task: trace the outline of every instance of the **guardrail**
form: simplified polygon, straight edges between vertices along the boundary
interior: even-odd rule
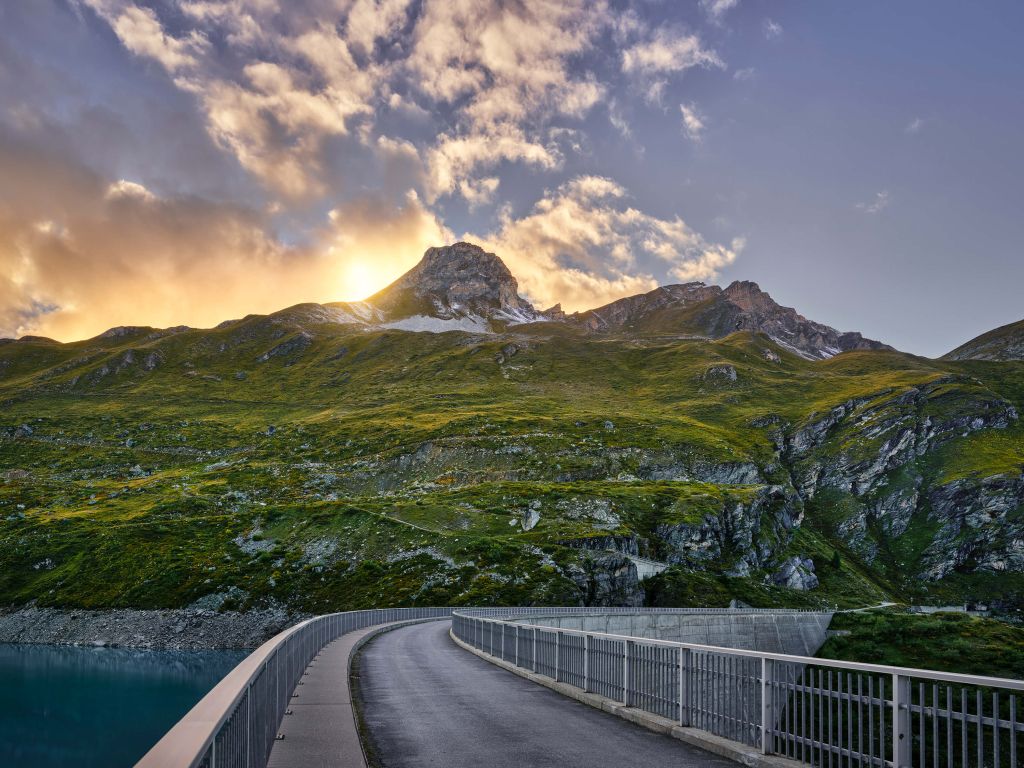
[[[346,633],[378,624],[417,619],[447,617],[453,612],[451,607],[377,609],[339,613],[312,618],[287,629],[270,639],[242,661],[216,686],[142,758],[135,768],[264,768],[291,695],[306,667],[324,646]],[[499,617],[610,613],[734,613],[791,612],[762,609],[591,608],[574,606],[550,608],[517,607],[463,609],[463,614],[481,617]]]
[[[306,667],[324,646],[346,633],[378,624],[426,618],[443,618],[452,614],[452,607],[378,609],[331,614],[309,619],[285,630],[269,640],[242,661],[216,686],[143,757],[135,768],[264,768],[292,693]],[[740,608],[599,608],[572,606],[547,608],[525,607],[505,607],[460,609],[461,615],[481,618],[603,614],[702,614],[801,613],[808,611]]]
[[[135,768],[262,768],[266,765],[278,730],[292,693],[307,666],[324,646],[346,633],[379,624],[408,620],[445,617],[451,614],[452,608],[409,608],[405,609],[378,609],[331,614],[307,620],[285,630],[269,640],[242,661],[143,757]]]
[[[454,636],[475,648],[515,666],[693,728],[814,766],[900,768],[1018,768],[1018,744],[1024,737],[1024,715],[1019,708],[1024,681],[778,654],[523,624],[460,610],[452,615]]]

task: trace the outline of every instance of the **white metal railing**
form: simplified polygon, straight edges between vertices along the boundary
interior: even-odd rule
[[[279,727],[293,691],[307,666],[324,646],[346,633],[375,625],[407,620],[448,617],[451,608],[392,608],[336,613],[309,619],[279,633],[247,657],[215,687],[145,755],[135,768],[262,768],[266,765]]]
[[[452,617],[454,636],[478,650],[516,666],[688,726],[814,766],[900,768],[1019,768],[1018,744],[1024,739],[1024,715],[1020,710],[1024,681],[786,655],[526,624],[481,615],[479,611],[456,610]]]
[[[453,609],[444,607],[375,609],[331,614],[309,619],[285,630],[269,640],[242,661],[216,686],[143,757],[135,768],[264,768],[292,693],[308,664],[328,643],[349,632],[375,625],[408,620],[449,617]],[[506,607],[496,608],[463,609],[464,614],[482,617],[501,617],[609,613],[745,613],[778,612],[761,609],[658,609],[561,607],[557,608]]]

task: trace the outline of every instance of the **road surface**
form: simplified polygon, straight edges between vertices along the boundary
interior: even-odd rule
[[[500,668],[456,646],[449,636],[449,621],[419,624],[385,633],[367,644],[353,665],[359,676],[358,693],[369,738],[370,762],[388,768],[522,768],[528,766],[559,768],[621,768],[625,766],[689,768],[735,768],[735,763],[582,704]]]

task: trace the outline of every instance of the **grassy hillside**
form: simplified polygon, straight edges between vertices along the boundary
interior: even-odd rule
[[[273,600],[307,610],[436,603],[615,601],[634,588],[608,550],[630,551],[674,565],[648,587],[646,599],[660,604],[719,603],[736,596],[757,604],[867,604],[889,597],[1021,595],[1021,573],[959,568],[932,583],[922,583],[906,560],[924,557],[938,524],[923,500],[905,532],[867,531],[862,544],[852,544],[843,521],[904,475],[918,487],[997,475],[1017,479],[1024,468],[1024,430],[1004,412],[1024,406],[1024,363],[934,362],[889,351],[851,352],[821,363],[802,360],[759,336],[743,333],[716,342],[663,336],[587,337],[565,325],[536,324],[499,336],[369,330],[316,322],[314,310],[301,307],[270,317],[250,317],[210,331],[157,332],[141,329],[67,345],[32,339],[0,345],[0,603],[74,606],[178,606],[206,597],[213,605],[250,606]],[[927,418],[937,436],[921,455],[884,469],[869,494],[840,485],[807,492],[808,477],[851,468],[886,451],[894,428],[870,425]],[[766,584],[783,557],[811,557],[821,584],[809,593]],[[846,402],[854,410],[806,451],[789,441]]]
[[[864,662],[1009,678],[1024,679],[1024,629],[1000,621],[954,613],[919,615],[888,611],[873,611],[860,613],[836,614],[830,629],[847,631],[848,635],[831,637],[817,654],[821,657],[840,660]]]

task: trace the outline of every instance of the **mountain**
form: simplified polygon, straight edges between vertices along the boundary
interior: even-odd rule
[[[1003,326],[978,336],[943,356],[947,360],[982,360],[1001,361],[1024,360],[1024,320]]]
[[[860,349],[892,349],[886,345],[866,338],[855,332],[841,333],[828,326],[808,320],[791,308],[780,306],[754,282],[736,281],[724,289],[698,282],[660,287],[646,294],[625,298],[596,309],[572,316],[571,320],[596,333],[632,332],[685,334],[717,339],[741,330],[765,333],[782,347],[807,359],[826,359],[842,352]]]
[[[806,319],[793,309],[779,305],[753,281],[734,282],[724,289],[698,282],[660,287],[648,293],[625,298],[593,310],[566,316],[558,305],[541,313],[519,295],[517,281],[500,258],[471,243],[460,242],[453,245],[428,249],[419,263],[391,285],[364,301],[324,305],[299,305],[326,321],[414,331],[496,333],[526,323],[547,321],[564,322],[592,334],[629,334],[683,336],[719,339],[737,331],[752,331],[766,334],[784,349],[810,360],[823,360],[845,351],[864,349],[892,349],[886,345],[863,337],[858,332],[841,333],[832,328]]]
[[[473,244],[459,242],[450,246],[429,248],[416,266],[382,291],[367,299],[365,303],[376,309],[389,326],[412,330],[491,330],[495,322],[503,325],[538,321],[544,319],[529,302],[519,296],[517,282],[501,259]]]
[[[364,303],[299,305],[268,315],[251,315],[210,329],[123,327],[73,344],[32,337],[0,344],[0,604],[69,607],[271,607],[315,611],[409,604],[725,604],[734,597],[754,605],[854,606],[892,600],[946,604],[980,599],[1003,611],[1024,607],[1024,361],[927,360],[886,348],[853,349],[826,359],[806,359],[847,343],[775,303],[752,284],[672,286],[573,317],[532,310],[499,260],[468,245],[436,250],[402,279]],[[667,569],[641,583],[635,557],[657,560]],[[415,333],[402,329],[408,319],[454,333]]]

